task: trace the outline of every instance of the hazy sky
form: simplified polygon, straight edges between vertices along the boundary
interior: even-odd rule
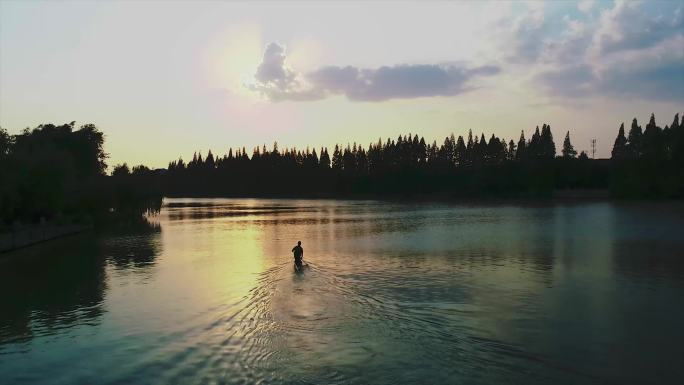
[[[358,142],[364,144],[410,132],[440,142],[450,133],[465,134],[469,130],[516,140],[524,128],[529,139],[535,126],[549,122],[558,146],[569,129],[577,150],[588,150],[591,137],[598,139],[598,156],[608,156],[619,124],[637,117],[644,125],[652,111],[661,126],[671,123],[674,113],[684,111],[684,2],[538,2],[526,3],[486,2],[268,3],[156,1],[52,2],[0,0],[0,125],[12,133],[47,122],[93,123],[106,133],[110,165],[121,162],[161,167],[181,155],[187,160],[195,150],[224,154],[229,147],[252,147],[277,140],[280,146],[316,146]]]

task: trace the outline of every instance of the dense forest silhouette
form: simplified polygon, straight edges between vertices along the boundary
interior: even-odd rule
[[[91,124],[86,124],[75,130],[75,121],[64,125],[44,124],[32,130],[27,128],[19,134],[10,136],[5,130],[0,129],[0,227],[18,223],[32,223],[49,221],[53,223],[76,223],[93,222],[107,216],[134,215],[139,217],[142,213],[160,208],[161,203],[161,190],[144,184],[142,179],[149,179],[149,175],[141,178],[139,173],[134,177],[120,178],[105,175],[107,154],[103,151],[104,134]]]
[[[643,130],[635,118],[627,134],[623,123],[619,128],[610,159],[589,159],[586,153],[576,153],[568,130],[558,155],[550,125],[537,126],[529,140],[522,131],[518,141],[474,135],[471,130],[466,137],[450,135],[441,142],[427,143],[424,138],[409,134],[363,146],[357,144],[317,149],[279,149],[276,142],[269,150],[265,145],[253,149],[250,156],[244,147],[218,157],[210,151],[204,157],[198,152],[186,163],[182,158],[169,163],[167,169],[152,170],[142,165],[129,168],[127,164],[116,165],[110,175],[106,175],[107,157],[103,150],[104,136],[92,123],[75,129],[75,122],[62,125],[44,124],[16,135],[0,130],[0,224],[43,221],[88,221],[95,217],[117,215],[138,215],[159,209],[162,196],[291,197],[436,197],[440,198],[523,197],[530,198],[551,197],[556,190],[610,189],[611,195],[617,198],[671,199],[684,197],[684,130],[677,114],[670,126],[658,127],[653,114]]]
[[[441,142],[426,143],[424,138],[411,134],[372,143],[365,147],[356,144],[336,145],[331,152],[328,148],[299,150],[295,148],[280,150],[275,142],[270,150],[263,146],[254,148],[250,156],[244,147],[218,157],[210,150],[205,157],[196,152],[187,164],[182,158],[169,163],[163,182],[164,193],[173,196],[285,196],[302,197],[377,196],[384,197],[407,196],[480,197],[548,197],[557,189],[610,189],[614,197],[645,198],[680,198],[684,196],[682,178],[682,131],[677,114],[671,126],[657,127],[653,114],[643,134],[635,118],[627,138],[621,125],[611,159],[590,159],[584,151],[578,155],[567,131],[558,155],[550,125],[537,126],[529,140],[523,131],[517,141],[506,141],[492,135],[488,140],[483,133],[478,137],[470,131],[466,138],[451,135]]]

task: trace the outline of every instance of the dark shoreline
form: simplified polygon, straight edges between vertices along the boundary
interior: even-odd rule
[[[608,189],[588,189],[586,190],[556,190],[552,194],[543,196],[535,195],[486,195],[482,196],[443,194],[296,194],[252,194],[248,195],[232,194],[203,194],[165,195],[164,198],[180,199],[184,198],[197,199],[213,199],[217,198],[234,199],[272,199],[295,200],[299,199],[316,200],[338,200],[361,201],[367,200],[376,201],[416,203],[452,203],[475,204],[520,203],[543,203],[566,202],[605,202],[609,201],[624,202],[625,200],[611,197]],[[669,201],[673,200],[645,200],[654,202]]]
[[[262,199],[285,200],[332,200],[388,202],[410,204],[436,204],[478,206],[490,205],[495,206],[510,206],[541,207],[560,204],[567,205],[602,203],[612,203],[620,205],[674,204],[684,210],[684,200],[674,199],[627,199],[611,197],[606,190],[590,190],[583,194],[578,194],[579,190],[570,190],[571,194],[565,194],[566,190],[559,190],[560,193],[555,193],[550,196],[487,196],[483,197],[465,196],[450,196],[446,194],[408,195],[407,196],[393,195],[388,196],[355,194],[351,195],[296,195],[253,195],[247,196],[225,195],[181,196],[167,195],[163,198],[178,199]]]
[[[35,225],[17,229],[9,232],[0,233],[0,255],[23,248],[53,240],[81,233],[94,228],[93,224],[71,224],[69,225]]]

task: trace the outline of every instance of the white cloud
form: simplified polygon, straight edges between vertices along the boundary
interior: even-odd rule
[[[253,90],[259,92],[272,101],[287,100],[317,100],[332,95],[343,95],[354,101],[381,101],[393,99],[456,95],[467,91],[472,87],[469,83],[473,78],[493,75],[499,72],[499,68],[491,65],[475,67],[469,67],[462,64],[405,64],[375,68],[367,68],[328,66],[303,74],[295,72],[286,66],[285,49],[276,43],[272,43],[267,46],[261,63],[258,67],[255,77],[257,82],[249,86]]]
[[[512,4],[491,19],[490,39],[498,41],[499,49],[492,51],[482,63],[504,63],[502,67],[490,65],[472,67],[462,63],[404,64],[367,68],[355,66],[325,66],[304,73],[287,67],[285,49],[274,42],[268,46],[255,76],[257,82],[249,87],[271,100],[315,100],[334,95],[342,95],[353,101],[379,101],[392,99],[458,95],[478,86],[478,78],[504,73],[499,79],[525,83],[554,97],[625,96],[640,99],[684,101],[684,13],[680,4],[663,3],[654,8],[649,3],[616,2],[597,17],[582,15],[557,17],[555,12],[546,12],[545,3]],[[580,9],[592,10],[591,4],[579,4]]]
[[[615,97],[628,97],[647,100],[684,101],[684,24],[681,7],[674,9],[648,9],[646,4],[617,2],[612,7],[604,10],[599,18],[578,20],[563,16],[564,29],[550,38],[540,26],[534,35],[522,34],[524,40],[537,43],[538,51],[516,45],[522,36],[514,34],[503,44],[518,49],[513,53],[519,57],[518,62],[526,62],[530,65],[523,70],[533,74],[531,79],[551,96],[582,97],[600,95]]]
[[[544,45],[544,28],[546,24],[545,9],[545,4],[542,2],[528,2],[520,4],[522,8],[521,10],[511,8],[497,16],[493,23],[493,32],[492,40],[505,43],[501,44],[504,55],[503,59],[509,61],[527,63],[535,61],[539,57]]]
[[[648,13],[640,3],[617,1],[613,8],[604,10],[601,14],[598,27],[595,32],[592,50],[598,55],[625,50],[635,50],[647,48],[670,37],[684,32],[684,19],[682,15],[681,6],[671,15],[658,14],[654,15]]]
[[[578,9],[582,12],[587,13],[591,11],[595,4],[595,0],[583,0],[578,3]]]

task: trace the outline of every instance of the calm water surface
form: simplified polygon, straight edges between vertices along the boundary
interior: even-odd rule
[[[167,199],[161,213],[149,222],[66,238],[5,255],[0,260],[0,383],[5,384],[623,384],[675,384],[684,377],[684,210],[678,205],[601,203],[545,206],[412,204],[311,200]],[[293,274],[291,249],[301,239],[310,268],[304,275]]]

